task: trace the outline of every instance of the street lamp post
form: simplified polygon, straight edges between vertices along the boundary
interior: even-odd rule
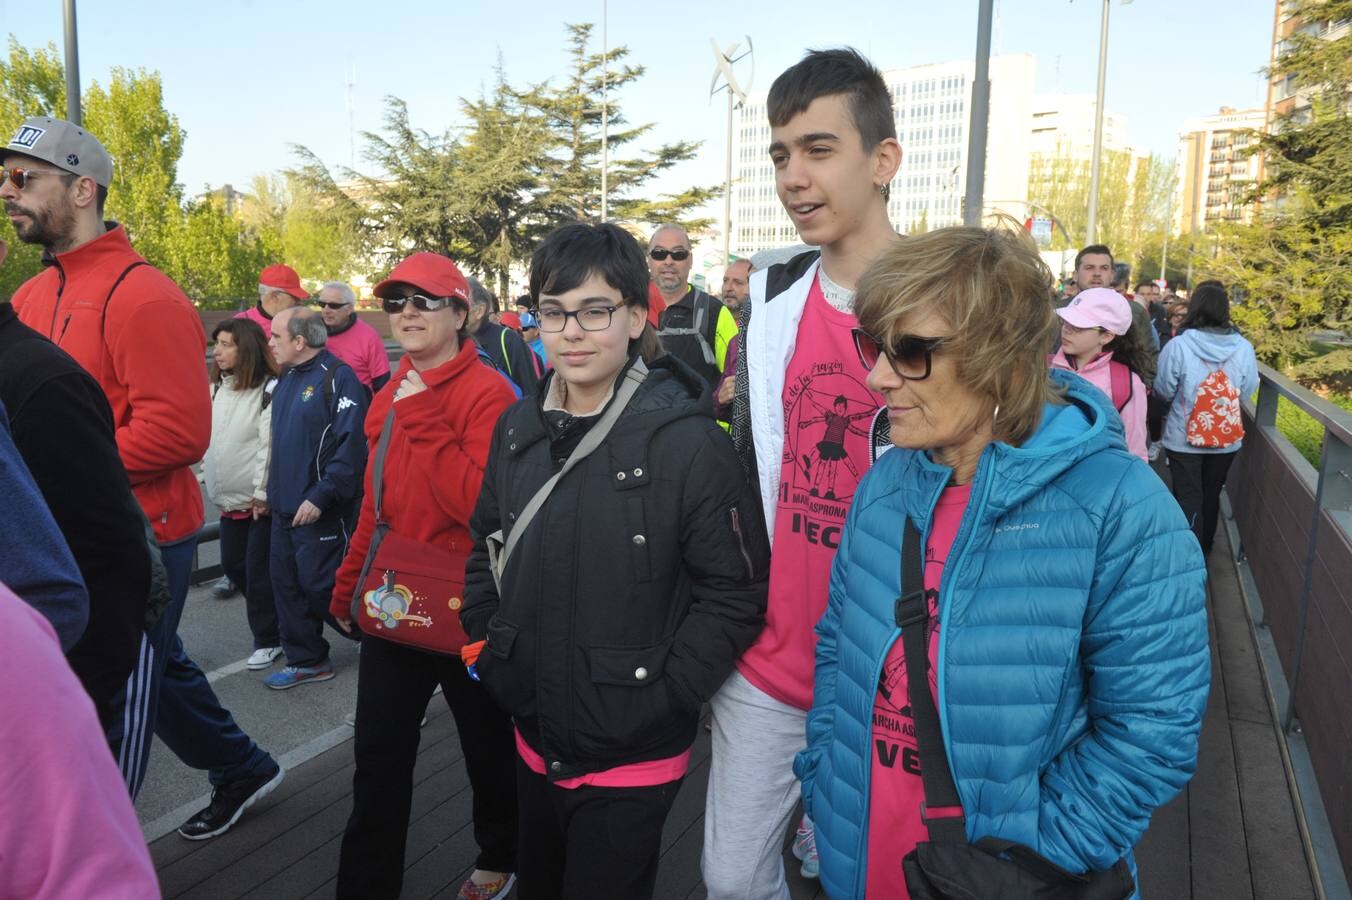
[[[1103,0],[1096,94],[1094,129],[1087,211],[1086,244],[1094,244],[1097,238],[1098,193],[1100,181],[1105,90],[1109,17],[1111,0]]]
[[[990,96],[989,63],[994,0],[981,0],[978,21],[977,42],[969,133],[966,185],[963,215],[965,226],[980,226],[982,214]]]
[[[603,95],[601,151],[602,158],[601,171],[601,186],[600,215],[601,223],[608,219],[608,32],[608,1],[603,0],[602,32],[603,52]]]
[[[67,101],[67,120],[78,126],[82,125],[78,60],[78,48],[75,0],[64,0],[65,73]]]

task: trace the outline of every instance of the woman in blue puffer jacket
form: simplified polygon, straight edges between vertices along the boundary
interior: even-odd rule
[[[1043,354],[1056,321],[1049,301],[1050,274],[1023,232],[952,227],[904,239],[885,252],[858,285],[856,339],[873,387],[887,398],[893,444],[859,486],[835,560],[827,611],[818,625],[814,699],[807,723],[807,747],[795,761],[808,814],[815,820],[822,885],[832,898],[907,897],[900,860],[929,835],[919,812],[924,795],[894,603],[899,595],[902,532],[908,516],[923,534],[929,679],[969,841],[991,836],[1023,844],[1070,872],[1107,869],[1130,855],[1156,808],[1178,793],[1193,773],[1209,682],[1204,562],[1175,501],[1147,465],[1127,452],[1120,420],[1103,393],[1070,372],[1047,371]]]

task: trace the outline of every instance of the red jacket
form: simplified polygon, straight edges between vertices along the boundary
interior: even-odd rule
[[[202,459],[210,441],[211,405],[205,361],[206,338],[196,309],[172,280],[148,264],[131,269],[108,301],[116,280],[133,262],[144,261],[132,248],[121,225],[115,225],[106,233],[70,251],[56,255],[53,264],[21,286],[11,301],[21,320],[59,345],[100,383],[113,411],[118,449],[136,495],[161,544],[191,536],[204,523],[201,490],[190,467]]]
[[[453,360],[419,373],[429,389],[396,402],[395,421],[384,466],[383,516],[396,534],[468,555],[472,543],[467,524],[477,502],[494,428],[500,416],[516,399],[502,375],[480,362],[472,341],[465,340]],[[359,522],[345,557],[337,573],[330,611],[336,618],[349,619],[351,603],[374,529],[373,475],[376,445],[395,393],[412,366],[406,355],[390,380],[373,398],[364,424],[370,450]]]

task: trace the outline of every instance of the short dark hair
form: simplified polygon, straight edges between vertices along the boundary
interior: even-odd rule
[[[768,119],[772,126],[781,127],[806,110],[813,101],[823,96],[846,95],[853,122],[860,135],[865,150],[870,151],[885,139],[897,137],[890,92],[879,70],[855,49],[847,47],[827,50],[811,50],[797,63],[779,75],[771,86],[767,100]]]
[[[593,275],[601,276],[610,287],[618,291],[625,302],[645,310],[649,307],[650,272],[645,251],[633,235],[612,223],[595,224],[573,223],[558,227],[548,235],[531,257],[528,300],[537,307],[542,293],[559,294],[576,288]],[[630,354],[638,353],[648,363],[666,354],[652,324],[645,323],[642,335],[630,343]]]
[[[1093,244],[1083,248],[1076,254],[1075,261],[1075,271],[1079,268],[1083,257],[1087,255],[1107,255],[1112,260],[1114,260],[1113,255],[1108,246],[1101,244]]]
[[[560,294],[576,288],[594,274],[599,275],[628,302],[647,309],[650,273],[642,247],[630,233],[611,223],[597,224],[573,223],[561,226],[549,234],[532,255],[529,280],[529,299],[534,307],[539,305],[541,293]]]
[[[1213,327],[1226,328],[1231,327],[1230,310],[1230,303],[1227,291],[1221,282],[1214,280],[1207,280],[1199,284],[1193,292],[1189,301],[1187,314],[1183,324],[1183,329]]]
[[[319,312],[313,308],[297,307],[286,323],[286,331],[289,339],[302,338],[307,348],[316,349],[325,347],[327,340],[327,329]]]
[[[1154,281],[1148,280],[1137,283],[1134,289],[1134,292],[1138,292],[1144,287],[1148,287],[1157,286]]]

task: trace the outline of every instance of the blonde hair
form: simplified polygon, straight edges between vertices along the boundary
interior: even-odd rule
[[[1047,403],[1061,401],[1061,394],[1050,380],[1047,356],[1059,328],[1050,298],[1053,277],[1029,235],[1011,219],[994,228],[951,227],[901,239],[888,248],[863,275],[857,287],[855,310],[861,328],[886,345],[902,334],[904,321],[933,312],[953,329],[937,351],[954,359],[959,378],[974,392],[987,399],[994,417],[994,439],[1018,446],[1035,432]]]

